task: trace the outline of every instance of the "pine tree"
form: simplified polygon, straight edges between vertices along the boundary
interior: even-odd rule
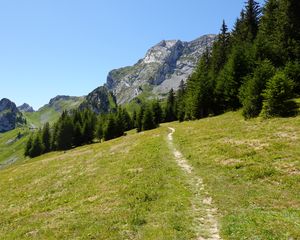
[[[218,102],[220,106],[223,111],[228,110],[234,110],[238,109],[241,105],[238,95],[240,87],[242,86],[245,77],[251,73],[252,73],[254,65],[254,56],[252,49],[252,45],[248,43],[244,43],[236,46],[233,48],[229,56],[228,60],[223,69],[220,73],[217,80],[216,91],[218,98]]]
[[[82,127],[80,123],[80,121],[77,121],[74,126],[73,145],[77,147],[83,145],[84,141],[83,131]]]
[[[142,121],[145,109],[144,105],[142,105],[139,110],[137,114],[136,122],[137,132],[143,131],[142,130],[142,123],[143,125]]]
[[[24,156],[28,156],[32,155],[30,153],[33,143],[33,135],[31,134],[27,142],[26,143],[25,149]]]
[[[136,110],[134,110],[132,116],[132,126],[133,128],[137,128],[136,122],[137,120],[137,114]]]
[[[170,122],[176,120],[175,103],[175,96],[173,88],[169,91],[168,96],[165,111],[165,120],[166,122]]]
[[[42,155],[44,151],[44,147],[45,148],[42,142],[41,135],[41,131],[39,131],[35,136],[32,143],[32,146],[29,152],[29,156],[32,158]]]
[[[46,153],[51,151],[51,139],[50,126],[48,122],[43,126],[42,133],[42,142],[45,148],[44,147],[44,152]]]
[[[245,14],[245,20],[246,24],[245,25],[247,29],[248,36],[248,40],[249,39],[252,41],[256,38],[258,30],[260,17],[261,15],[261,9],[259,5],[256,1],[252,0],[248,0],[247,2]]]
[[[69,117],[67,113],[61,116],[60,123],[58,128],[57,139],[57,149],[60,150],[66,150],[71,148],[73,143],[74,129],[73,121],[71,120],[70,115]]]
[[[84,112],[83,117],[84,115],[83,122],[83,137],[84,141],[82,141],[86,144],[88,144],[92,143],[95,137],[96,125],[97,119],[95,113],[88,109],[87,108]]]
[[[177,118],[181,123],[184,119],[185,115],[185,95],[186,89],[185,83],[181,79],[177,93],[176,99],[177,105],[176,103],[177,109]]]
[[[105,141],[110,140],[116,137],[116,122],[114,117],[111,113],[110,116],[108,118],[107,123],[104,129],[103,136],[104,134],[104,139]]]
[[[287,78],[283,71],[278,71],[267,83],[266,89],[264,90],[263,95],[264,98],[262,111],[261,115],[264,117],[269,117],[288,116],[294,114],[297,106],[291,99],[293,97],[292,93],[293,87],[293,82]]]
[[[253,76],[249,76],[248,79],[241,89],[240,94],[240,98],[243,106],[243,110],[242,114],[246,119],[256,117],[260,114],[262,107],[263,98],[262,97],[262,92],[265,90],[267,81],[272,78],[275,73],[275,69],[272,65],[270,61],[264,60],[266,61],[260,62],[254,72]]]
[[[156,127],[160,126],[159,125],[162,121],[162,117],[163,113],[162,109],[158,100],[156,100],[152,102],[151,107],[152,109],[151,110],[153,114],[153,120]]]
[[[153,114],[152,110],[148,105],[148,108],[147,106],[143,115],[142,124],[142,130],[150,130],[156,128],[157,125],[156,125]]]

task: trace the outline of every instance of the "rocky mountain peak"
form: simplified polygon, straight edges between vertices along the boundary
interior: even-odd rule
[[[211,48],[213,43],[216,39],[216,35],[211,34],[205,35],[190,42],[186,42],[178,40],[163,40],[148,50],[144,58],[139,60],[135,65],[113,70],[108,74],[106,86],[116,97],[118,104],[122,104],[130,101],[134,98],[145,92],[152,97],[159,97],[164,95],[172,88],[176,90],[178,87],[181,80],[185,81],[193,71],[202,55],[207,48]]]
[[[146,64],[153,63],[160,63],[174,61],[181,54],[184,47],[183,43],[179,40],[170,40],[168,41],[164,40],[159,43],[153,47],[149,49],[147,53],[142,62]]]
[[[17,108],[15,103],[6,98],[3,98],[0,102],[0,132],[5,132],[13,129],[16,128],[17,125],[26,123],[25,122],[25,120],[21,112]]]
[[[0,100],[0,112],[7,110],[14,111],[12,112],[17,112],[18,110],[15,104],[16,103],[14,103],[8,99],[6,98],[4,98]]]
[[[32,108],[29,104],[25,103],[20,106],[18,106],[19,111],[24,112],[34,112],[33,106]]]

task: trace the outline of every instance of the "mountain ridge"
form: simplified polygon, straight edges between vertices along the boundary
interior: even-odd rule
[[[144,57],[136,62],[134,65],[112,70],[108,74],[106,83],[104,84],[116,97],[118,104],[123,104],[129,102],[134,98],[146,91],[150,91],[153,96],[160,97],[167,93],[172,88],[177,89],[181,80],[186,81],[189,75],[191,74],[205,50],[211,48],[217,36],[213,34],[207,34],[189,42],[178,40],[163,40],[149,49]]]

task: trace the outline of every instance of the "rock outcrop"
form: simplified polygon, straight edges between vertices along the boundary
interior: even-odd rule
[[[21,113],[16,106],[17,105],[8,99],[4,98],[0,101],[0,133],[6,132],[14,129],[19,125],[26,123],[26,121]]]
[[[109,91],[107,87],[103,86],[97,88],[96,89],[86,96],[84,102],[80,105],[80,109],[89,108],[93,111],[98,114],[107,113],[116,111],[116,100],[113,94]]]
[[[25,103],[20,106],[18,106],[19,111],[22,112],[34,112],[34,110],[29,104]]]
[[[144,92],[151,96],[161,96],[167,93],[172,88],[177,89],[181,80],[185,81],[195,68],[197,63],[204,52],[207,48],[211,48],[216,36],[211,34],[203,36],[191,42],[185,42],[178,40],[162,41],[150,49],[148,51],[145,57],[137,62],[134,66],[131,66],[113,70],[108,74],[106,86],[116,97],[118,104],[122,104],[130,101],[137,96]]]

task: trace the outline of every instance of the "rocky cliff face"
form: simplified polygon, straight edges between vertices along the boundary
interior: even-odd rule
[[[8,99],[4,98],[0,101],[0,133],[8,131],[15,129],[20,123],[20,125],[25,123],[25,120],[22,114],[18,109],[15,104]]]
[[[113,70],[108,74],[106,86],[116,97],[118,105],[128,102],[137,96],[146,91],[151,95],[156,96],[164,95],[166,93],[172,88],[177,89],[181,80],[185,81],[192,72],[200,58],[206,49],[211,47],[217,35],[206,35],[190,42],[185,42],[178,40],[162,41],[150,49],[148,51],[145,57],[139,61],[133,66]]]
[[[104,86],[103,86],[96,88],[96,89],[86,96],[84,102],[80,105],[80,109],[89,108],[95,112],[95,113],[99,114],[112,112],[116,110],[116,100],[113,94]]]
[[[25,103],[20,106],[18,106],[19,111],[22,112],[34,112],[34,110],[29,104]]]

